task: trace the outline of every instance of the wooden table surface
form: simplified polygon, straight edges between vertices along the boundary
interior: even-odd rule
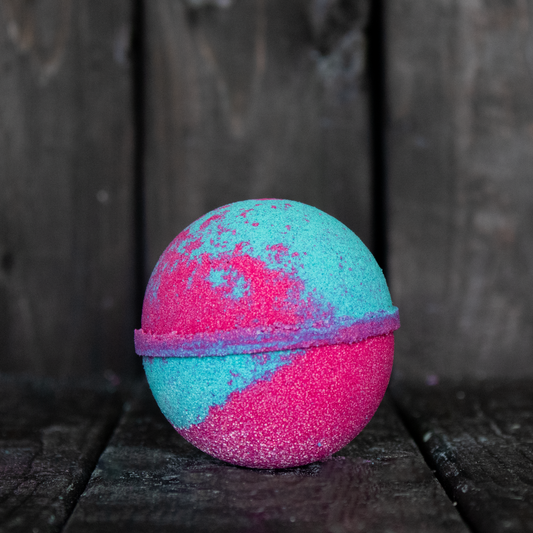
[[[395,383],[368,427],[354,440],[329,460],[287,470],[253,470],[229,465],[205,455],[182,439],[162,416],[144,381],[117,388],[103,382],[61,382],[0,375],[0,532],[169,532],[366,532],[533,532],[533,382],[488,382],[428,385]]]

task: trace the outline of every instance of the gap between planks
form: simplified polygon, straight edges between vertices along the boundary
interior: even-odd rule
[[[474,533],[533,532],[533,380],[493,380],[467,381],[429,386],[418,383],[399,382],[393,385],[392,391],[402,418],[430,467],[436,471],[437,477],[466,522]]]
[[[92,474],[96,464],[118,422],[122,408],[122,402],[117,391],[100,381],[89,380],[64,383],[52,380],[0,375],[0,533],[26,532],[37,533],[54,533],[60,531],[70,515]]]

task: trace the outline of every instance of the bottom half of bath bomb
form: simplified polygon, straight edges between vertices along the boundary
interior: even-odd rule
[[[307,464],[330,456],[354,438],[370,420],[383,398],[392,370],[394,343],[393,333],[368,338],[361,342],[265,353],[207,357],[143,358],[147,378],[155,398],[164,415],[181,435],[199,449],[215,457],[237,465],[256,468],[283,468]]]

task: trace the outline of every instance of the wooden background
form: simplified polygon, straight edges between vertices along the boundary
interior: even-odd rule
[[[312,204],[334,215],[354,230],[385,265],[394,302],[400,309],[402,327],[397,334],[396,377],[434,381],[443,377],[533,376],[533,0],[391,0],[387,1],[281,0],[0,0],[0,329],[2,340],[0,371],[58,377],[135,375],[140,367],[133,349],[133,329],[139,325],[141,291],[158,257],[170,240],[196,217],[224,203],[255,197],[284,197]]]

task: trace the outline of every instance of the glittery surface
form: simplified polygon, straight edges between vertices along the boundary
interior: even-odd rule
[[[135,332],[135,347],[143,362],[148,381],[163,414],[185,438],[202,450],[231,463],[255,468],[280,468],[304,464],[329,456],[351,440],[366,425],[381,401],[390,376],[393,357],[393,331],[399,327],[398,309],[393,305],[381,270],[364,244],[345,225],[314,207],[291,201],[266,199],[239,202],[216,209],[190,225],[165,250],[153,271],[145,294],[141,329]]]
[[[275,373],[269,373],[247,386],[232,392],[223,404],[213,405],[201,423],[181,427],[174,418],[169,417],[177,431],[198,448],[221,459],[238,465],[257,468],[281,468],[306,464],[330,456],[354,438],[368,422],[376,410],[386,390],[392,366],[394,342],[392,333],[384,336],[374,337],[358,343],[316,347],[291,354],[292,361],[279,367]],[[179,366],[186,359],[175,359]],[[193,390],[196,386],[193,379],[190,385]],[[238,357],[249,358],[254,356],[245,355]],[[179,411],[179,402],[174,408]],[[160,401],[164,413],[165,409]]]

